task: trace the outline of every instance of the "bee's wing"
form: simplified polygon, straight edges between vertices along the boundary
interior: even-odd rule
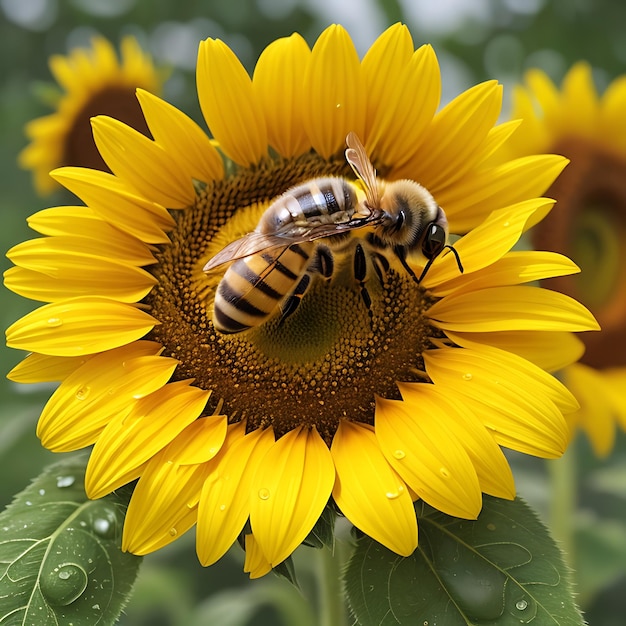
[[[308,242],[327,237],[344,233],[379,224],[384,214],[380,211],[372,211],[367,216],[353,219],[347,222],[330,224],[318,224],[305,229],[301,227],[279,234],[267,234],[254,231],[237,240],[230,243],[208,261],[203,270],[207,272],[221,265],[255,254],[281,247],[285,248],[295,244]]]
[[[289,237],[277,235],[268,235],[254,231],[247,234],[243,237],[232,242],[226,246],[209,260],[203,269],[207,272],[219,266],[236,260],[251,255],[280,246],[285,247],[293,243]]]
[[[373,209],[379,207],[379,199],[375,168],[373,166],[362,143],[354,132],[350,132],[346,138],[346,144],[348,147],[345,152],[346,159],[359,179],[364,183],[366,190],[366,196],[369,206]]]

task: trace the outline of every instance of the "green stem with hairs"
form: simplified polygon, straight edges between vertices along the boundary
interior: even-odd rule
[[[334,553],[326,547],[316,550],[318,556],[317,579],[319,594],[320,617],[319,626],[348,626],[348,613],[343,584],[342,576],[345,563],[345,546],[336,541]]]
[[[552,533],[564,553],[564,557],[571,568],[575,569],[575,529],[574,520],[577,501],[577,478],[576,474],[577,458],[575,445],[571,445],[561,459],[548,462],[551,487],[550,500],[550,523]]]

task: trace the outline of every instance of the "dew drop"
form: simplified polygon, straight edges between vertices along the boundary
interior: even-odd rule
[[[444,478],[448,478],[450,477],[450,473],[447,467],[440,467],[439,471],[441,476]]]
[[[25,500],[25,505],[27,506],[31,506],[32,504],[32,502],[28,500],[26,502]]]
[[[226,510],[226,506],[225,504],[221,504],[219,507],[219,510],[222,511],[222,512]]]
[[[390,491],[385,494],[387,498],[391,500],[396,499],[400,496],[400,491]]]
[[[268,500],[270,497],[270,490],[266,488],[263,488],[258,491],[258,497],[262,500]]]
[[[45,489],[42,488],[41,490],[40,488],[38,492],[40,496],[44,496],[46,492]]]
[[[50,317],[52,318],[48,318],[47,323],[48,326],[54,328],[60,327],[63,323],[63,322],[60,318],[56,317]]]
[[[169,535],[172,537],[176,537],[178,534],[177,528],[173,527],[169,529]]]
[[[75,483],[75,479],[76,480],[74,476],[58,476],[56,481],[57,487],[62,488],[66,488],[71,486]]]
[[[487,529],[491,531],[495,530],[496,529],[496,525],[493,523],[491,522],[487,524]]]
[[[109,532],[111,528],[111,523],[108,519],[102,518],[98,518],[93,521],[93,527],[95,532],[99,535],[104,536],[108,536]]]
[[[468,373],[464,373],[462,377],[463,379],[464,380],[468,381],[472,380],[473,376],[471,373],[467,372]]]
[[[86,386],[84,386],[79,389],[78,390],[75,395],[76,399],[81,401],[86,399],[88,396],[90,392],[90,387]]]
[[[405,451],[401,449],[398,449],[393,452],[394,459],[395,458],[399,460],[404,459],[406,455]]]
[[[510,222],[508,220],[504,222],[503,222],[502,226],[505,227],[506,227],[510,226]]]
[[[515,605],[516,608],[521,611],[526,610],[528,607],[528,603],[526,600],[522,599],[523,600],[518,600]]]
[[[63,563],[43,575],[40,584],[40,589],[42,594],[50,604],[58,606],[67,606],[73,603],[82,595],[86,588],[88,583],[88,579],[86,571],[84,567],[77,563]]]

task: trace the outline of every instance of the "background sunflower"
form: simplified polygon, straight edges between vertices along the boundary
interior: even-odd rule
[[[271,1],[214,3],[210,10],[198,16],[195,3],[185,0],[174,3],[124,2],[102,3],[81,0],[39,3],[3,2],[0,7],[1,86],[0,147],[2,190],[0,197],[2,249],[31,237],[24,217],[45,205],[33,195],[29,173],[18,169],[14,157],[28,143],[22,131],[25,123],[49,111],[32,92],[47,93],[40,81],[49,82],[48,56],[87,45],[92,35],[100,32],[117,45],[123,35],[134,34],[158,62],[172,67],[172,76],[165,88],[165,97],[196,119],[201,119],[195,96],[193,72],[198,41],[208,36],[224,38],[249,69],[267,42],[297,30],[311,43],[329,22],[342,22],[354,36],[361,55],[384,28],[398,19],[408,23],[417,44],[428,41],[436,46],[444,77],[442,102],[482,79],[497,78],[509,87],[529,67],[542,67],[558,85],[571,63],[583,57],[592,64],[600,90],[625,69],[626,62],[621,31],[626,9],[610,0],[576,4],[554,0],[531,2],[476,2],[460,0],[438,3],[346,2],[345,15],[324,7],[334,3],[298,2],[280,3]],[[124,623],[133,624],[149,623],[157,612],[165,625],[215,618],[224,607],[231,607],[234,590],[241,621],[256,624],[299,623],[314,623],[315,617],[304,613],[289,585],[274,580],[251,588],[241,570],[241,553],[233,552],[230,568],[203,569],[196,565],[191,537],[148,560]],[[623,492],[625,469],[618,459],[625,449],[624,436],[618,435],[613,456],[602,465],[592,456],[586,441],[576,442],[580,452],[577,473],[584,476],[579,497],[585,512],[586,530],[578,539],[579,556],[590,565],[579,574],[578,589],[589,623],[611,625],[610,616],[624,610],[626,580],[623,569],[625,503]],[[0,462],[4,470],[0,498],[4,504],[43,466],[54,460],[35,437],[35,423],[50,388],[18,388],[1,378]],[[544,468],[530,459],[513,457],[518,490],[543,510],[551,495],[545,487]],[[4,328],[27,312],[33,304],[4,290],[0,312]],[[20,360],[20,355],[1,346],[2,371],[6,372]],[[57,204],[74,202],[59,192]],[[275,598],[274,609],[267,608],[268,598]],[[211,591],[211,600],[198,607]],[[4,258],[3,272],[10,264]]]

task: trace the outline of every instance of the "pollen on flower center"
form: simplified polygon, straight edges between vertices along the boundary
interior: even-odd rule
[[[179,359],[178,378],[194,378],[196,386],[212,391],[209,409],[220,407],[234,422],[245,417],[251,429],[272,425],[279,436],[302,424],[315,427],[329,444],[341,418],[373,424],[376,393],[388,398],[400,398],[395,382],[424,380],[421,352],[430,345],[429,340],[435,330],[426,323],[424,312],[432,302],[402,268],[390,270],[382,285],[374,274],[366,283],[373,302],[368,311],[351,270],[351,259],[335,259],[340,268],[330,282],[317,277],[294,314],[281,324],[279,315],[258,327],[236,335],[223,335],[215,330],[211,321],[212,298],[221,275],[212,278],[202,272],[211,240],[220,238],[219,229],[236,222],[240,210],[244,230],[249,228],[249,205],[267,202],[290,186],[321,175],[346,174],[343,163],[318,162],[309,156],[285,162],[269,161],[256,171],[246,170],[207,189],[194,207],[177,215],[178,226],[171,235],[172,243],[159,251],[158,284],[147,299],[152,314],[162,323],[153,330],[153,336],[165,346],[165,354]]]

